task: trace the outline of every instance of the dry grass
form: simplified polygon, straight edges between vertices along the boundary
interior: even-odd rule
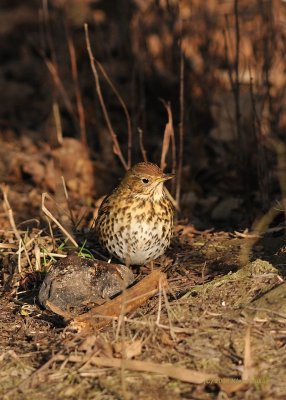
[[[1,313],[0,318],[0,397],[6,399],[70,398],[83,399],[179,399],[184,398],[285,399],[285,296],[273,307],[263,300],[266,294],[283,283],[286,275],[285,238],[276,236],[284,227],[270,226],[276,218],[285,213],[285,90],[286,84],[284,67],[285,5],[281,2],[220,2],[154,1],[136,2],[126,11],[124,2],[119,2],[120,15],[92,3],[75,0],[62,9],[64,2],[51,0],[52,8],[43,0],[43,48],[38,48],[52,81],[52,118],[55,123],[58,149],[52,148],[51,131],[42,149],[30,140],[29,146],[22,144],[15,150],[6,145],[0,156],[0,171],[9,186],[1,186],[3,200],[0,212]],[[74,324],[65,323],[56,308],[54,313],[40,308],[37,298],[43,276],[56,261],[72,252],[97,251],[96,245],[85,229],[91,225],[95,194],[108,192],[106,176],[114,175],[112,185],[121,174],[116,161],[127,170],[132,161],[151,157],[160,161],[161,168],[177,171],[176,187],[172,187],[176,207],[185,210],[186,221],[176,224],[173,243],[166,255],[156,262],[156,274],[167,278],[169,288],[154,279],[144,300],[133,297],[132,308],[127,302],[130,291],[124,290],[122,296],[74,319]],[[234,224],[230,215],[225,219],[230,233],[208,229],[200,232],[187,222],[196,206],[199,210],[199,223],[232,193],[243,201]],[[61,163],[57,176],[71,174],[64,179],[65,204],[55,202],[46,191],[57,191],[54,164]],[[81,148],[78,141],[72,153],[63,135],[71,130],[85,144],[95,145],[76,163]],[[53,35],[53,23],[61,12],[65,13],[66,44]],[[79,331],[76,323],[87,318],[92,321],[88,332]],[[149,284],[148,268],[141,267],[137,280]],[[95,324],[96,311],[101,310],[101,324]],[[91,22],[77,25],[80,14]],[[67,62],[62,62],[63,51],[61,45],[67,48]],[[158,100],[162,93],[167,96],[163,101],[167,114]],[[63,155],[69,153],[67,174],[61,173],[68,161]],[[35,220],[25,221],[32,209]],[[89,88],[95,79],[95,95]],[[101,183],[94,186],[92,180],[99,177]],[[215,224],[210,216],[207,226]],[[195,197],[195,207],[188,204]]]
[[[282,399],[285,388],[277,370],[283,374],[283,339],[285,335],[285,318],[276,316],[270,310],[267,318],[261,319],[247,312],[247,306],[255,299],[280,283],[278,270],[266,262],[257,260],[234,273],[240,265],[239,250],[249,238],[232,238],[226,234],[195,234],[186,228],[186,233],[176,239],[171,253],[175,255],[175,259],[162,258],[161,268],[167,271],[171,293],[167,295],[164,290],[137,309],[122,317],[112,319],[113,323],[104,329],[97,329],[89,334],[77,333],[70,327],[54,330],[51,313],[40,309],[36,302],[32,300],[40,283],[34,280],[34,290],[29,289],[29,277],[37,268],[36,248],[40,249],[41,270],[46,270],[53,260],[51,248],[54,242],[51,237],[35,230],[25,235],[20,230],[2,233],[5,242],[0,254],[3,260],[15,258],[21,236],[30,260],[23,263],[21,274],[15,273],[7,294],[2,299],[2,304],[8,309],[2,316],[6,329],[10,329],[14,344],[3,341],[1,380],[2,395],[5,399],[24,398],[37,398],[41,392],[42,398],[48,398],[58,391],[63,397],[94,398],[135,398],[140,393],[151,400],[152,396],[182,398],[188,393],[202,399],[218,391],[241,400],[246,395],[257,399],[272,396]],[[20,344],[23,333],[32,339],[21,349]],[[224,268],[219,277],[215,278],[220,265]],[[21,333],[14,327],[21,326],[21,321],[25,322]],[[185,286],[187,293],[183,298],[180,292]],[[54,255],[62,255],[63,250],[58,249]],[[227,267],[234,272],[225,276]],[[47,250],[42,251],[44,243]],[[263,345],[263,351],[257,351]]]

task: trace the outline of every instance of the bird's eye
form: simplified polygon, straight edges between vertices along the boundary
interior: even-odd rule
[[[142,181],[144,184],[148,184],[149,183],[149,179],[145,178],[143,178]]]

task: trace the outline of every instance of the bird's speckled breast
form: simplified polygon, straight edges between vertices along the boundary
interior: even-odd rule
[[[114,255],[123,262],[137,265],[141,265],[158,257],[164,253],[170,243],[173,222],[173,218],[170,218],[173,214],[172,206],[166,197],[159,202],[148,201],[140,199],[130,204],[124,204],[120,207],[110,209],[108,212],[102,215],[101,222],[99,227],[102,246],[106,248],[110,253]]]

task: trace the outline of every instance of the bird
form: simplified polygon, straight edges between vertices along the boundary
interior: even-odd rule
[[[127,171],[124,177],[118,186],[113,190],[111,194],[105,197],[99,209],[95,224],[95,230],[97,234],[100,245],[111,254],[126,265],[143,265],[154,260],[163,254],[169,246],[172,234],[174,213],[173,206],[168,196],[164,183],[175,176],[174,174],[166,174],[155,164],[148,162],[140,162]]]

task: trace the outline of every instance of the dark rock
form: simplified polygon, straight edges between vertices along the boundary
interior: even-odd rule
[[[98,303],[105,299],[112,297],[120,292],[134,281],[134,276],[131,270],[123,265],[117,264],[113,264],[98,260],[85,259],[78,256],[69,256],[55,263],[47,274],[40,289],[39,296],[39,301],[45,308],[49,308],[49,304],[64,310],[68,310],[72,307],[81,307],[91,303]]]

